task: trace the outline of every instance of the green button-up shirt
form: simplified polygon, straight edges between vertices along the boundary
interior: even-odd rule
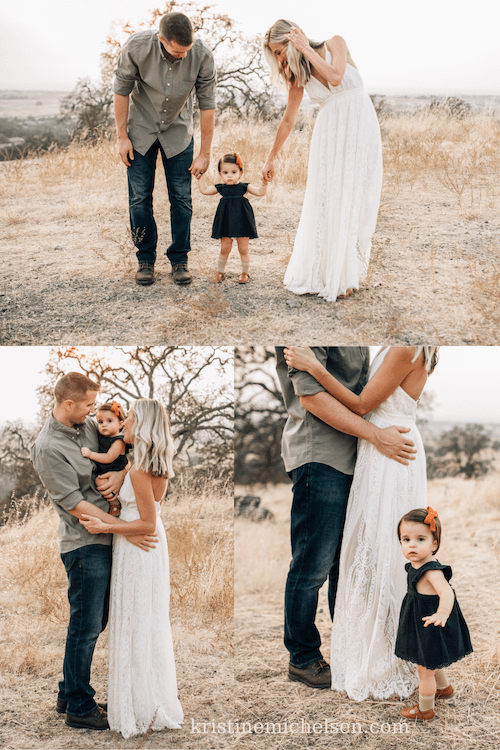
[[[300,403],[300,396],[313,395],[325,390],[309,373],[288,368],[283,355],[283,347],[276,347],[277,359],[277,370],[288,416],[283,433],[282,442],[282,455],[287,473],[310,462],[326,464],[347,475],[353,475],[357,450],[357,438],[336,430],[306,410]],[[358,396],[367,381],[369,365],[369,349],[365,347],[311,347],[316,356],[323,366],[342,384]]]
[[[215,109],[216,72],[213,54],[204,42],[196,38],[185,58],[169,59],[157,35],[157,30],[148,30],[132,35],[123,46],[116,70],[113,86],[114,93],[125,96],[131,94],[128,122],[128,134],[133,146],[143,156],[158,138],[167,158],[172,158],[186,149],[190,143],[193,135],[193,95],[195,91],[200,110]]]
[[[94,482],[94,463],[81,455],[81,447],[87,447],[94,452],[98,452],[98,433],[96,420],[87,418],[84,424],[69,428],[58,421],[51,415],[44,425],[31,449],[31,461],[41,480],[48,492],[52,504],[59,516],[59,528],[58,532],[60,552],[64,553],[91,544],[112,544],[112,534],[90,534],[69,511],[73,509],[84,499],[108,513],[109,505],[96,489]]]

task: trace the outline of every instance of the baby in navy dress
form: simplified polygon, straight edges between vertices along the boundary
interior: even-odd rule
[[[396,657],[417,664],[419,679],[419,705],[401,710],[402,716],[409,720],[433,720],[435,698],[449,698],[454,691],[447,678],[444,668],[473,652],[468,629],[453,590],[448,582],[453,575],[450,566],[440,564],[434,555],[439,548],[441,536],[441,524],[436,511],[427,506],[427,509],[415,509],[404,515],[398,526],[398,534],[404,555],[410,562],[405,565],[408,575],[408,591],[402,604],[395,648]]]
[[[99,452],[93,452],[87,447],[80,448],[82,455],[94,461],[97,468],[97,476],[112,471],[121,471],[127,466],[128,460],[126,456],[127,447],[121,433],[126,416],[122,406],[116,400],[101,405],[97,408],[96,415],[98,426],[98,442]],[[120,511],[121,505],[117,498],[113,498],[110,502],[109,515],[117,516]]]
[[[200,175],[198,183],[200,191],[203,195],[214,195],[218,193],[222,196],[217,209],[212,228],[212,238],[221,239],[221,249],[217,269],[217,282],[221,282],[225,277],[225,267],[232,248],[233,238],[237,238],[237,244],[242,264],[242,270],[238,283],[246,283],[250,280],[249,271],[250,260],[249,251],[249,239],[258,238],[252,206],[246,197],[248,193],[259,197],[265,195],[267,191],[267,184],[263,180],[260,188],[247,183],[239,183],[243,173],[243,165],[240,155],[236,153],[229,153],[220,159],[218,165],[218,171],[223,182],[214,186],[207,187],[204,175]]]

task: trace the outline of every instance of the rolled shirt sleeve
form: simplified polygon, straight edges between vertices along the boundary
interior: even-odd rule
[[[297,370],[293,368],[288,368],[288,375],[292,383],[295,395],[299,397],[303,396],[314,395],[325,390],[313,376],[306,372]],[[326,347],[311,347],[316,357],[322,365],[326,367],[327,359],[327,351]]]
[[[66,511],[72,511],[80,502],[85,499],[80,489],[80,481],[76,471],[63,455],[50,449],[46,449],[34,456],[33,465],[52,500]]]
[[[215,109],[216,105],[216,71],[214,58],[209,48],[205,45],[207,53],[201,63],[200,70],[195,84],[197,100],[200,110],[208,110]]]
[[[118,95],[127,96],[132,92],[136,81],[139,77],[138,68],[133,58],[134,52],[134,36],[127,40],[122,49],[115,72],[115,77],[113,83],[113,92]]]

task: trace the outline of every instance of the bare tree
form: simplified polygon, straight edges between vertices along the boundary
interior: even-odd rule
[[[270,81],[263,63],[260,39],[246,37],[233,19],[209,4],[205,5],[192,1],[180,2],[169,0],[163,7],[152,10],[143,22],[134,27],[129,24],[115,23],[106,40],[106,49],[101,55],[101,84],[95,85],[85,79],[78,82],[76,88],[62,101],[61,114],[62,118],[77,117],[76,133],[82,137],[96,137],[91,134],[109,134],[111,125],[112,80],[121,49],[122,41],[134,33],[155,27],[162,15],[172,12],[182,12],[191,19],[196,33],[214,53],[217,71],[217,106],[219,112],[230,111],[238,115],[252,115],[274,112],[274,98],[271,91]]]
[[[178,454],[176,470],[178,475],[187,470],[193,481],[207,474],[223,481],[233,480],[233,398],[232,353],[228,347],[165,347],[103,347],[99,350],[73,347],[55,347],[46,366],[46,381],[38,390],[40,407],[39,424],[32,430],[19,423],[6,425],[0,435],[0,472],[16,478],[14,494],[18,497],[32,492],[40,484],[29,460],[29,447],[53,407],[53,392],[56,381],[69,370],[82,372],[100,384],[99,402],[116,398],[127,410],[136,398],[156,398],[164,404],[170,416],[171,428]]]
[[[235,352],[235,481],[244,484],[259,482],[275,482],[288,481],[281,457],[281,438],[286,418],[286,413],[278,380],[275,369],[275,356],[274,349],[270,347],[236,347]]]
[[[464,475],[468,479],[486,474],[492,467],[494,459],[493,452],[499,449],[500,445],[499,441],[494,441],[490,431],[480,424],[468,424],[461,426],[457,426],[441,434],[434,446],[427,448],[427,465],[429,478]]]

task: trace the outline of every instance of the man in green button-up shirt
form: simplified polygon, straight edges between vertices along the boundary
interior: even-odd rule
[[[140,286],[153,283],[157,241],[157,231],[153,213],[153,190],[157,155],[160,150],[165,173],[169,197],[172,241],[166,252],[172,267],[173,280],[179,284],[189,284],[192,278],[187,265],[187,255],[190,250],[191,196],[191,175],[198,177],[208,169],[214,128],[216,75],[213,53],[201,40],[194,37],[190,20],[182,13],[170,13],[160,18],[159,31],[148,30],[132,35],[122,48],[113,83],[115,115],[120,156],[127,168],[131,230],[139,264],[136,281]],[[199,154],[193,160],[193,95],[195,91],[200,111],[201,142]]]

